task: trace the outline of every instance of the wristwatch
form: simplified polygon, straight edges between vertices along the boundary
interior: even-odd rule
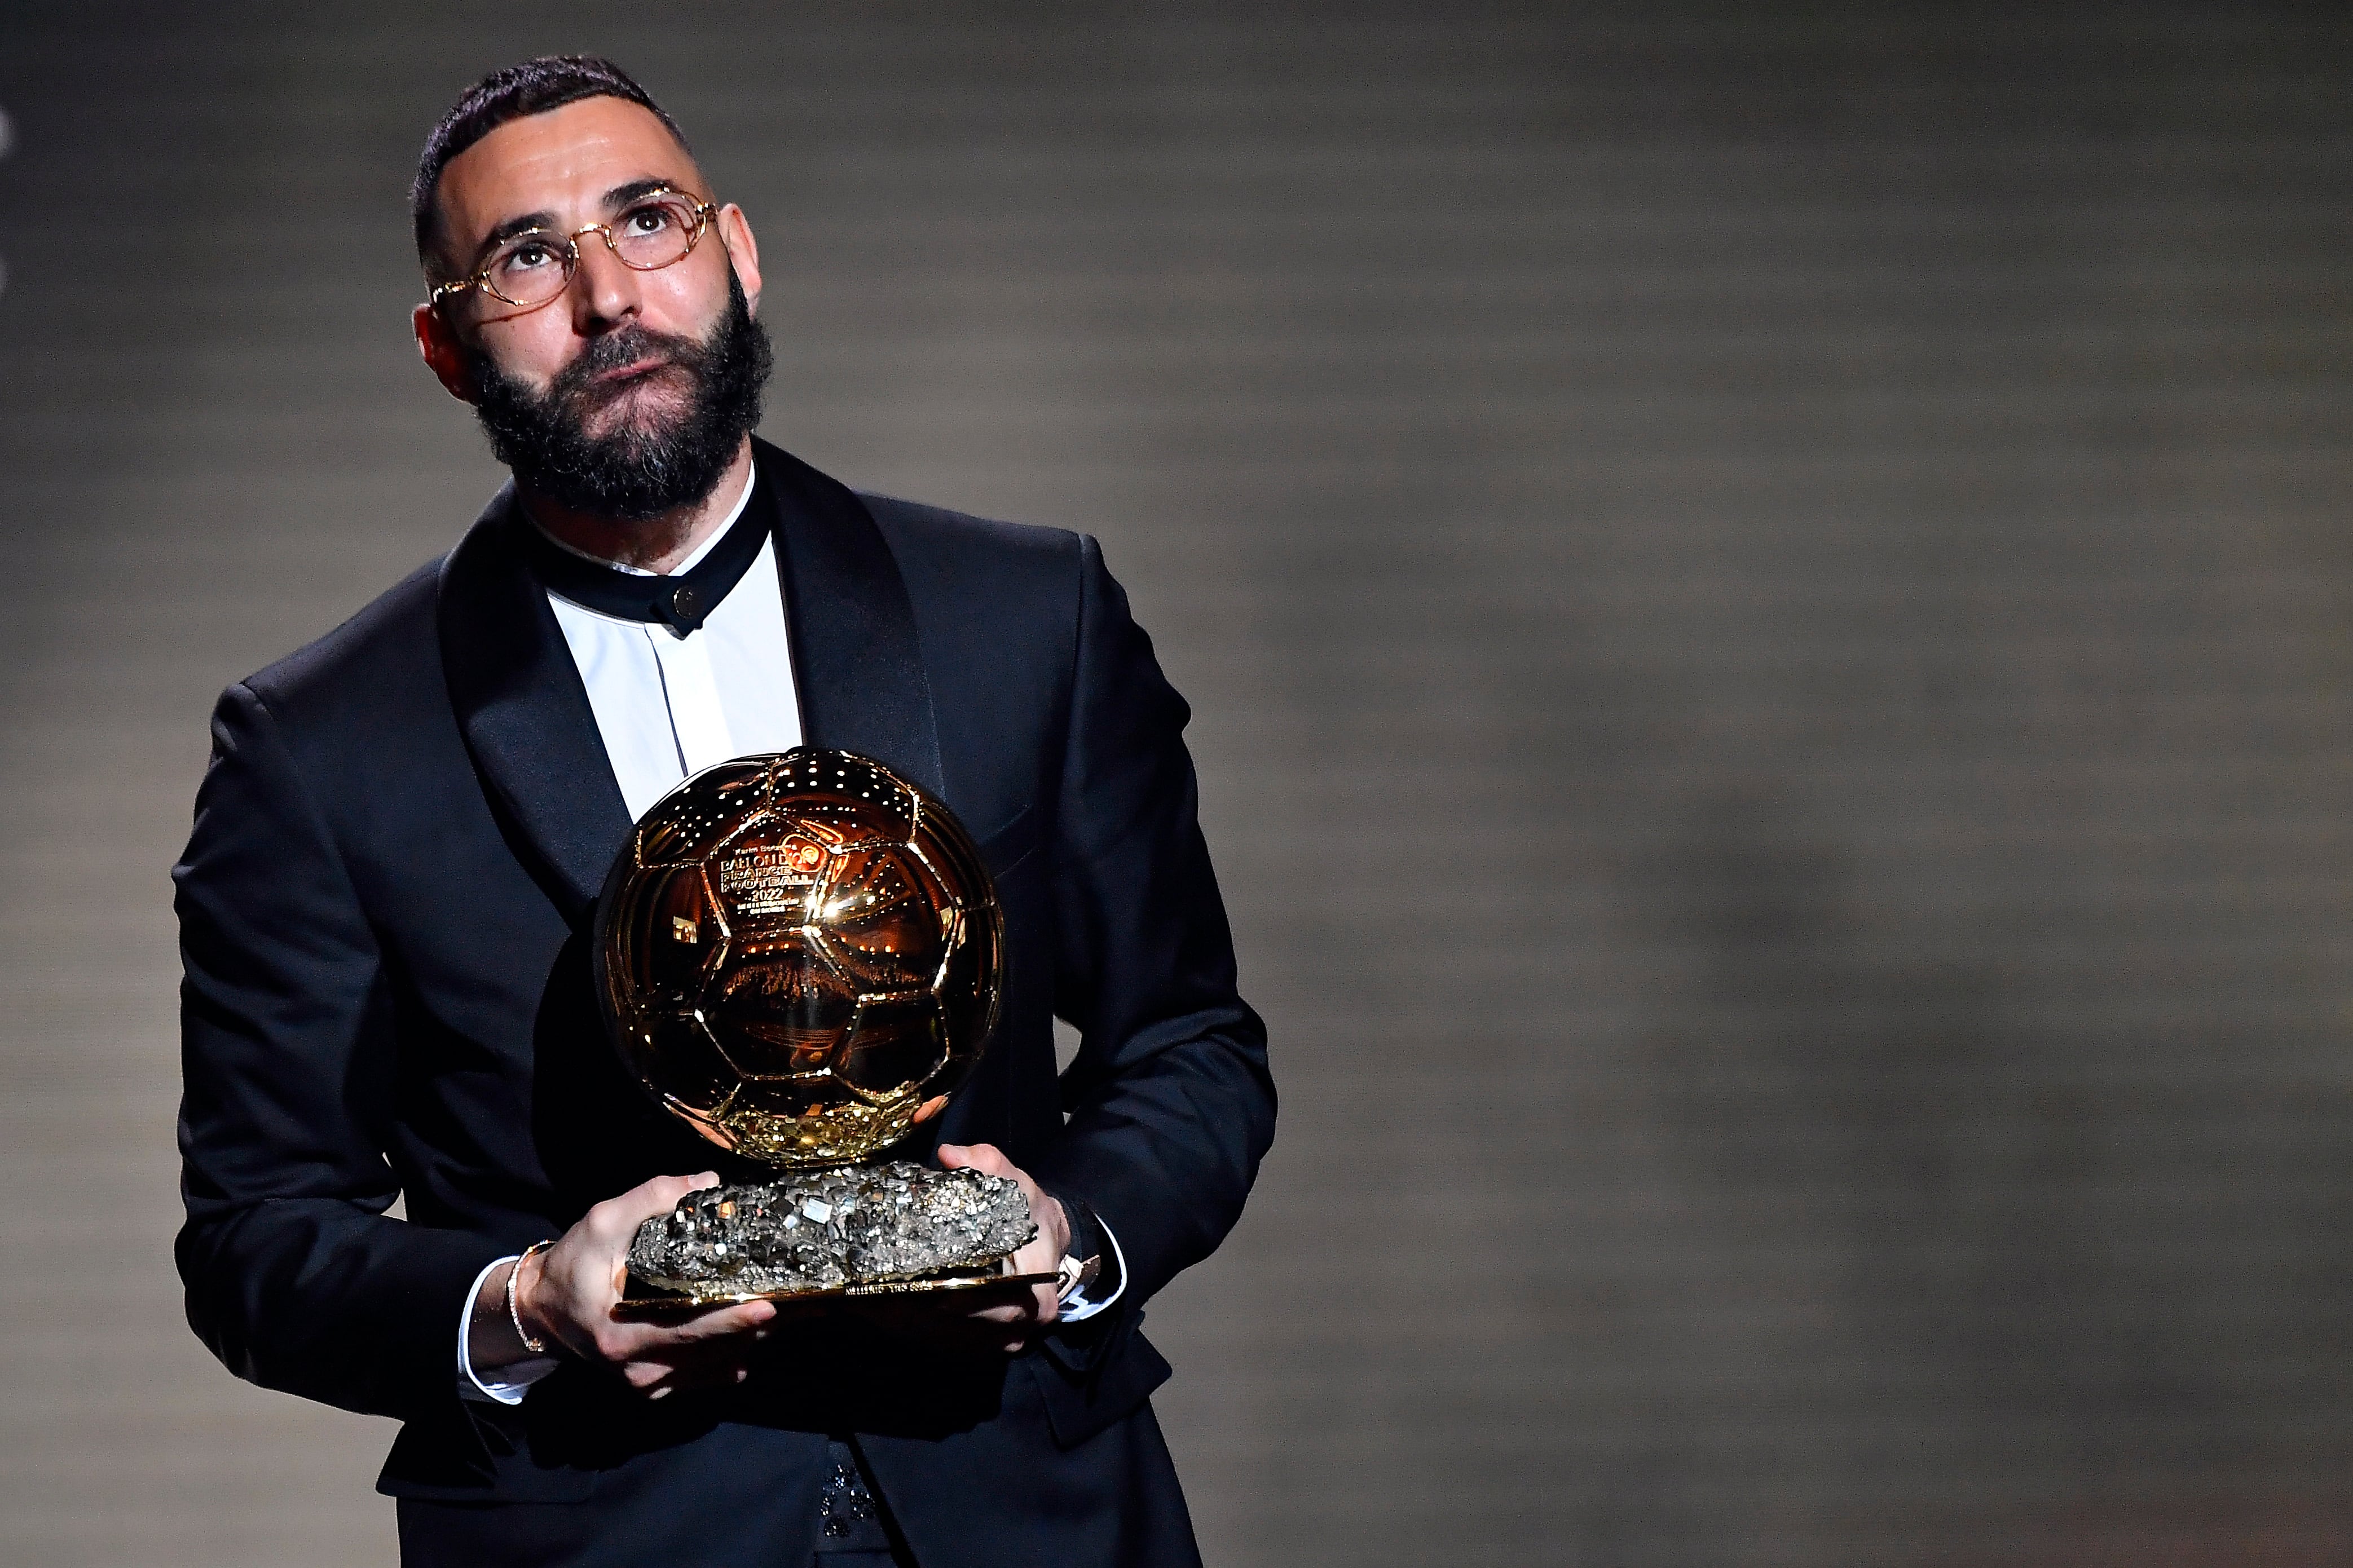
[[[1089,1205],[1072,1196],[1048,1189],[1062,1206],[1069,1227],[1066,1252],[1058,1264],[1056,1289],[1058,1304],[1068,1302],[1072,1296],[1093,1283],[1103,1273],[1103,1226]]]
[[[1101,1258],[1099,1254],[1081,1259],[1066,1254],[1060,1260],[1057,1271],[1057,1303],[1067,1302],[1072,1295],[1093,1282],[1100,1273]]]

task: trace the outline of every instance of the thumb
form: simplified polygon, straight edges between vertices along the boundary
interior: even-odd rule
[[[943,1145],[939,1151],[943,1168],[971,1167],[985,1174],[1008,1176],[1018,1173],[1011,1163],[994,1144],[984,1143],[976,1145]]]
[[[670,1212],[688,1194],[719,1185],[716,1173],[708,1172],[693,1176],[663,1176],[652,1178],[598,1206],[608,1211],[605,1217],[613,1225],[626,1227],[631,1234],[643,1220]]]

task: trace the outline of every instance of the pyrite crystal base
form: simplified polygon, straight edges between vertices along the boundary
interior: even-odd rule
[[[727,1186],[691,1194],[670,1214],[643,1222],[632,1244],[624,1307],[637,1314],[750,1300],[904,1294],[1052,1279],[1052,1274],[1017,1276],[1008,1272],[1010,1255],[1037,1234],[1028,1204],[1015,1181],[966,1169],[936,1170],[901,1162],[811,1172],[765,1184]]]

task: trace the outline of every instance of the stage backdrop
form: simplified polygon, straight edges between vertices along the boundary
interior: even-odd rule
[[[405,187],[426,127],[481,70],[542,50],[608,51],[670,106],[761,236],[778,364],[765,434],[848,481],[963,509],[1098,532],[1196,718],[1206,816],[1284,1093],[1280,1139],[1240,1231],[1151,1311],[1178,1373],[1158,1402],[1214,1564],[2313,1564],[2353,1556],[2353,36],[2342,5],[660,5],[154,7],[12,0],[0,13],[0,1560],[40,1567],[388,1563],[391,1506],[368,1489],[390,1428],[238,1384],[185,1331],[174,1275],[175,961],[167,892],[219,687],[325,630],[456,536],[498,479],[466,416],[415,363]]]

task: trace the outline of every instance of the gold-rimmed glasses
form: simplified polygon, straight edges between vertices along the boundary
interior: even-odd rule
[[[634,197],[610,223],[588,224],[568,233],[533,227],[501,237],[491,248],[481,267],[470,277],[434,286],[428,301],[438,308],[445,300],[473,290],[526,310],[546,304],[565,291],[580,264],[579,237],[597,234],[621,264],[638,271],[658,270],[683,259],[694,247],[718,213],[716,205],[668,187],[655,187]]]

